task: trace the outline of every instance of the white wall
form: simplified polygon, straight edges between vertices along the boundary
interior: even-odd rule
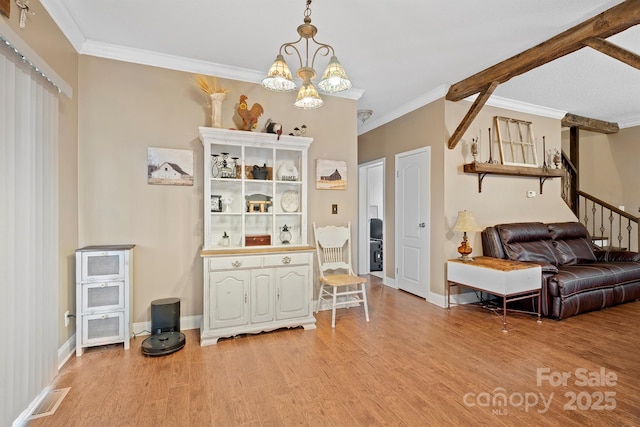
[[[369,188],[368,186],[369,207],[376,207],[377,215],[373,215],[370,210],[368,218],[379,218],[384,220],[384,201],[383,197],[384,187],[383,165],[377,165],[367,169]]]

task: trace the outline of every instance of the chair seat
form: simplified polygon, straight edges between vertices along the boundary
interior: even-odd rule
[[[355,275],[347,274],[338,274],[334,275],[325,275],[324,279],[321,276],[320,281],[330,286],[344,286],[355,285],[367,282],[367,279]]]
[[[332,319],[331,326],[335,329],[336,308],[356,306],[361,304],[364,309],[366,321],[369,322],[369,317],[366,290],[367,279],[357,276],[353,270],[351,263],[351,226],[349,222],[346,227],[330,226],[318,227],[313,223],[314,234],[318,261],[320,287],[318,295],[318,300],[315,313],[320,309],[323,301],[330,302],[332,310]],[[324,289],[330,286],[331,290]]]

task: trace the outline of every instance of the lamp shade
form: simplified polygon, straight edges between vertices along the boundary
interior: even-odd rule
[[[307,110],[312,109],[318,108],[323,105],[323,102],[319,95],[317,91],[311,82],[307,81],[303,83],[303,84],[298,93],[297,99],[294,104],[295,107]]]
[[[480,231],[483,229],[477,225],[473,216],[472,212],[464,210],[458,212],[458,215],[456,223],[453,228],[453,231],[460,232],[467,232]]]
[[[331,58],[329,63],[326,68],[321,80],[318,85],[321,90],[328,93],[338,93],[350,89],[352,85],[345,71],[335,55],[331,57]]]
[[[296,88],[295,84],[288,66],[282,55],[279,54],[269,70],[266,77],[262,81],[263,86],[268,89],[279,92],[290,91]]]

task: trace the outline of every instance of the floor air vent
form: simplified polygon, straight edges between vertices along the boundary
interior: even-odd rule
[[[70,389],[70,387],[67,388],[57,389],[48,392],[39,403],[27,419],[30,420],[51,415],[55,412]]]

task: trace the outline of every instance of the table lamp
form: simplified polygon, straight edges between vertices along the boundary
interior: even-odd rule
[[[459,259],[465,262],[474,260],[469,256],[473,250],[469,245],[467,237],[467,232],[481,231],[481,228],[477,225],[471,212],[465,210],[463,211],[459,211],[456,223],[453,228],[453,231],[459,232],[463,232],[463,239],[460,246],[457,248],[461,256]]]

